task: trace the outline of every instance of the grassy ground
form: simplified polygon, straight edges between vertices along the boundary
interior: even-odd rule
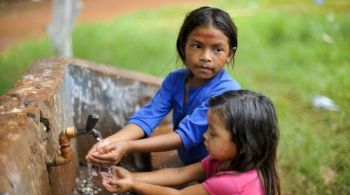
[[[350,95],[350,54],[350,2],[343,0],[326,1],[321,7],[312,1],[292,0],[281,1],[275,0],[253,1],[226,1],[220,0],[210,4],[223,8],[231,14],[239,29],[239,46],[235,61],[235,68],[230,70],[231,74],[246,88],[262,92],[270,97],[274,102],[278,111],[281,134],[279,149],[279,164],[281,175],[283,194],[347,194],[350,190],[350,131],[349,109]],[[162,9],[150,12],[144,11],[122,16],[112,22],[91,24],[76,27],[73,34],[74,52],[76,57],[164,77],[173,68],[182,64],[177,63],[175,49],[176,35],[185,13],[194,7],[179,7],[170,9]],[[10,49],[0,56],[0,94],[5,93],[34,60],[54,55],[46,38],[42,40],[24,43]],[[331,97],[339,106],[342,111],[336,112],[312,109],[311,98],[317,94]]]

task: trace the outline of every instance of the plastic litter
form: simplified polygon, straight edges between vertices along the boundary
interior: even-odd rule
[[[312,104],[315,109],[327,110],[332,111],[338,111],[340,110],[338,105],[335,104],[333,100],[325,96],[317,95],[312,98]]]

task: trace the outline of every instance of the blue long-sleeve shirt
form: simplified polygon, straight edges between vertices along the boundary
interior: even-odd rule
[[[207,83],[199,87],[192,87],[191,86],[186,104],[184,106],[185,86],[185,82],[188,75],[188,69],[179,69],[170,73],[163,82],[160,88],[150,102],[149,102],[131,117],[129,118],[128,122],[136,125],[143,129],[148,137],[167,114],[173,109],[173,126],[176,133],[180,136],[183,145],[178,150],[179,157],[185,165],[198,162],[208,155],[208,153],[203,142],[204,140],[203,135],[207,129],[208,98],[219,95],[227,91],[240,89],[240,85],[223,69],[213,78]]]

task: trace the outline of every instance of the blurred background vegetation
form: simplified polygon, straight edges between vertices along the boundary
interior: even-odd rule
[[[272,99],[278,111],[281,135],[278,160],[283,194],[348,194],[350,190],[350,91],[350,1],[346,0],[259,0],[217,0],[209,1],[209,5],[224,9],[231,14],[239,29],[239,45],[234,68],[228,68],[230,74],[238,80],[244,88],[262,92]],[[183,66],[177,60],[175,45],[177,33],[186,13],[199,5],[183,7],[163,8],[150,11],[139,11],[117,17],[112,21],[77,25],[73,33],[74,57],[163,77],[172,69]],[[23,42],[8,49],[0,54],[0,94],[4,94],[36,60],[53,56],[53,51],[47,37],[39,40]],[[314,95],[323,95],[331,98],[341,109],[336,112],[314,109],[311,102]]]

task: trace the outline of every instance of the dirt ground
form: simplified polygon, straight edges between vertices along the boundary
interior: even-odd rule
[[[46,29],[51,19],[51,0],[0,0],[0,53],[8,47],[25,39],[34,39],[40,37],[46,33]],[[83,6],[81,11],[78,16],[77,21],[78,25],[80,23],[96,21],[102,21],[109,20],[121,14],[147,8],[149,10],[161,7],[190,4],[205,4],[207,0],[126,0],[82,0]]]

